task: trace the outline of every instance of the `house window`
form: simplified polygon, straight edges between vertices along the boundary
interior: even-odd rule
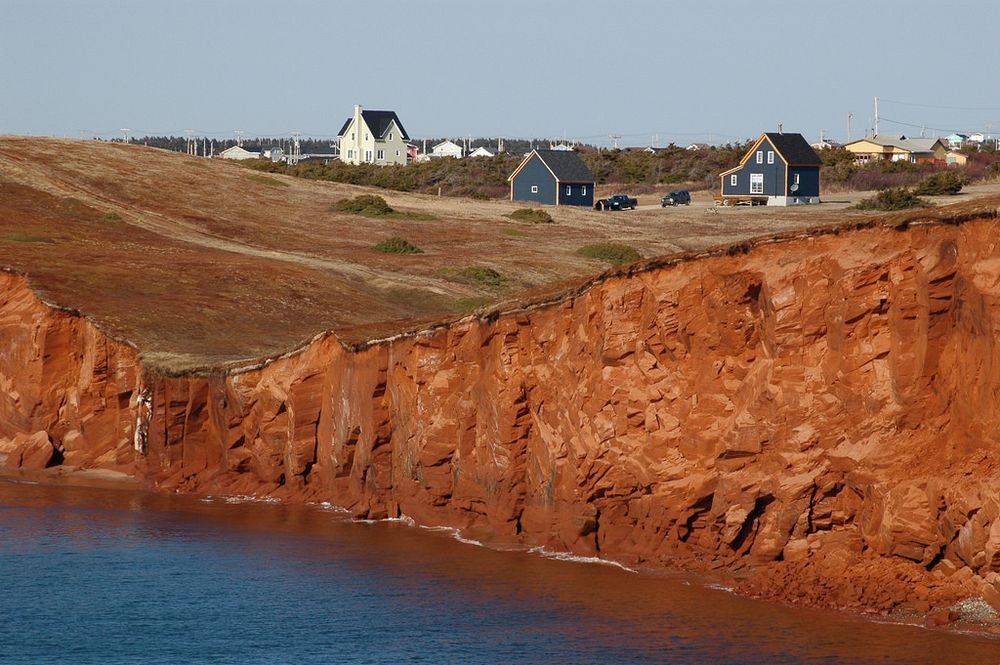
[[[354,141],[355,139],[355,134],[353,131],[351,134],[351,141]]]
[[[763,173],[750,173],[750,194],[763,194],[764,190],[763,185]]]
[[[400,156],[400,151],[397,149],[395,152],[395,156],[398,157]]]
[[[733,188],[737,186],[738,178],[736,174],[732,174],[730,177],[730,184]]]
[[[584,186],[581,186],[581,195],[582,195],[586,196],[587,192],[587,188],[586,185],[582,185]]]
[[[793,184],[798,185],[800,184],[800,174],[798,173],[794,173],[793,178]]]
[[[763,151],[757,151],[756,154],[756,163],[758,164],[762,164],[763,162]]]
[[[391,131],[388,136],[388,140],[391,141],[393,140],[393,135]]]
[[[773,164],[774,162],[774,151],[767,151],[767,163],[769,164]]]
[[[569,196],[571,195],[572,190],[571,185],[567,185],[566,188],[566,195]]]
[[[366,150],[365,153],[365,161],[367,162],[371,162],[372,160],[372,151],[370,150]]]
[[[377,160],[382,161],[384,160],[384,150],[380,149],[377,152]]]
[[[366,132],[364,136],[364,140],[367,141],[369,140],[369,134]],[[759,159],[758,162],[759,164]]]
[[[536,194],[538,193],[539,189],[537,185],[532,185],[531,188],[531,193]]]

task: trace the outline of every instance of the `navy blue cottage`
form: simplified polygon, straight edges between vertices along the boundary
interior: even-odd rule
[[[742,159],[738,166],[721,174],[721,194],[723,201],[738,199],[782,206],[820,202],[820,175],[821,159],[800,133],[763,133]]]
[[[512,201],[525,201],[557,205],[571,205],[592,207],[594,202],[594,176],[578,154],[569,150],[533,150],[521,163],[509,178]]]

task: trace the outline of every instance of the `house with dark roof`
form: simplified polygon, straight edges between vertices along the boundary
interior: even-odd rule
[[[537,149],[529,153],[509,177],[511,201],[523,201],[555,205],[573,205],[593,207],[595,179],[590,170],[575,151],[567,150],[547,150]]]
[[[798,204],[820,202],[820,174],[821,159],[800,133],[763,133],[746,153],[737,166],[720,174],[721,184],[720,193],[723,201],[739,200],[783,206]]]
[[[353,116],[347,119],[338,134],[341,161],[355,165],[364,163],[381,164],[407,164],[407,145],[409,138],[395,111],[382,111],[364,110],[360,105],[356,105]]]

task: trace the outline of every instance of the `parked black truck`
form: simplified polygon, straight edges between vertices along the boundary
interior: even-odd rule
[[[597,200],[594,205],[594,210],[612,210],[635,209],[638,203],[637,198],[632,198],[624,194],[616,194],[608,198]]]

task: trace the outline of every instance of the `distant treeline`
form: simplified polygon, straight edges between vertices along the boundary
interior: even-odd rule
[[[506,142],[507,151],[491,158],[437,159],[400,166],[351,165],[335,161],[327,163],[305,162],[292,166],[267,160],[249,160],[240,163],[257,170],[319,180],[378,187],[386,189],[478,198],[502,198],[509,194],[508,178],[523,158],[522,150],[514,151],[510,142]],[[634,191],[683,186],[696,189],[716,187],[718,173],[735,164],[746,150],[745,144],[689,151],[674,145],[652,153],[641,149],[601,150],[587,146],[577,146],[578,153],[594,174],[598,184],[619,184]],[[548,142],[536,142],[537,147],[549,147]]]

